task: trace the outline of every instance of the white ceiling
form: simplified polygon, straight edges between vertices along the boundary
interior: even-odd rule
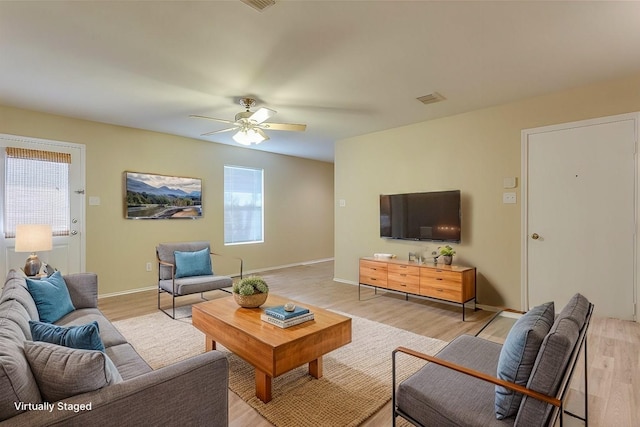
[[[640,72],[640,2],[540,2],[323,1],[281,1],[260,13],[238,0],[221,1],[126,1],[114,2],[0,1],[0,104],[235,145],[229,133],[200,138],[201,133],[224,128],[225,124],[189,118],[190,113],[229,119],[242,110],[236,98],[253,94],[265,106],[279,111],[270,121],[308,124],[306,133],[270,131],[271,139],[256,147],[262,150],[332,162],[335,140],[454,114]],[[424,105],[415,98],[437,91],[447,99],[437,104]]]

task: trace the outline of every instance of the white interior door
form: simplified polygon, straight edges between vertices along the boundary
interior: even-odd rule
[[[602,119],[523,131],[523,297],[523,307],[527,309],[544,302],[554,300],[557,307],[562,307],[574,293],[579,292],[595,303],[595,315],[631,320],[635,320],[636,234],[636,157],[637,114]]]
[[[0,134],[0,148],[3,152],[0,163],[0,168],[2,172],[0,179],[0,193],[2,204],[0,211],[0,219],[4,219],[5,195],[4,191],[5,173],[5,161],[4,152],[5,147],[13,147],[67,153],[71,154],[71,162],[69,166],[69,187],[61,190],[68,192],[69,196],[69,231],[67,235],[53,237],[53,250],[38,253],[38,257],[45,263],[50,264],[65,274],[85,271],[85,196],[84,192],[85,180],[85,145]],[[0,262],[0,276],[5,277],[7,272],[11,269],[23,268],[29,253],[15,253],[15,238],[4,238],[4,233],[0,231],[0,251],[3,255],[4,262]],[[35,199],[32,203],[39,203]],[[0,222],[4,226],[4,220]]]

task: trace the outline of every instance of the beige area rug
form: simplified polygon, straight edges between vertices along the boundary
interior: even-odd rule
[[[362,318],[351,316],[352,320],[352,342],[324,356],[323,378],[315,379],[308,375],[308,366],[303,366],[273,379],[273,398],[267,405],[255,397],[255,381],[253,367],[218,344],[218,349],[227,354],[230,367],[230,389],[272,423],[278,427],[325,426],[357,426],[376,412],[391,399],[391,351],[401,345],[433,355],[447,343]],[[135,318],[115,322],[115,325],[149,364],[156,369],[204,352],[204,335],[191,325],[191,318],[173,320],[159,312]],[[403,354],[398,354],[399,379],[405,378],[423,366],[423,362]]]

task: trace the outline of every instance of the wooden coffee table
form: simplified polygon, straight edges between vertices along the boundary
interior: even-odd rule
[[[298,305],[309,308],[314,314],[314,320],[283,329],[262,321],[260,316],[265,308],[281,305],[291,300],[270,293],[267,301],[261,308],[249,309],[238,306],[232,296],[200,303],[192,306],[192,317],[193,325],[205,334],[205,347],[207,351],[216,349],[216,341],[255,367],[256,396],[265,403],[272,399],[272,378],[308,363],[310,376],[321,378],[323,373],[322,356],[350,342],[352,338],[351,318],[311,305],[294,301]]]

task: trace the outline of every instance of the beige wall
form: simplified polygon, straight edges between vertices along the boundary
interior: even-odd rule
[[[245,269],[254,270],[333,257],[334,236],[333,207],[333,164],[290,157],[159,133],[74,119],[0,106],[0,133],[86,144],[86,196],[100,196],[101,206],[86,206],[86,270],[98,273],[101,294],[115,293],[154,285],[157,274],[155,262],[155,245],[163,241],[210,240],[214,251],[241,257],[245,260]],[[204,217],[197,220],[124,220],[123,175],[124,170],[203,178]],[[263,168],[265,183],[265,240],[264,244],[223,246],[223,168],[224,164]],[[145,272],[145,263],[153,260],[153,272]]]
[[[405,260],[409,251],[424,251],[429,253],[438,247],[438,243],[396,241],[379,238],[379,194],[392,193],[460,189],[462,193],[463,215],[462,244],[454,245],[458,253],[454,262],[476,266],[478,273],[478,303],[520,309],[521,305],[520,263],[521,227],[520,179],[521,175],[521,130],[536,127],[630,112],[640,111],[640,75],[598,84],[453,116],[339,141],[336,145],[335,176],[335,200],[345,199],[346,207],[335,204],[335,278],[354,283],[358,281],[358,258],[378,252],[393,253]],[[518,177],[518,203],[514,205],[502,204],[503,188],[503,177]]]

